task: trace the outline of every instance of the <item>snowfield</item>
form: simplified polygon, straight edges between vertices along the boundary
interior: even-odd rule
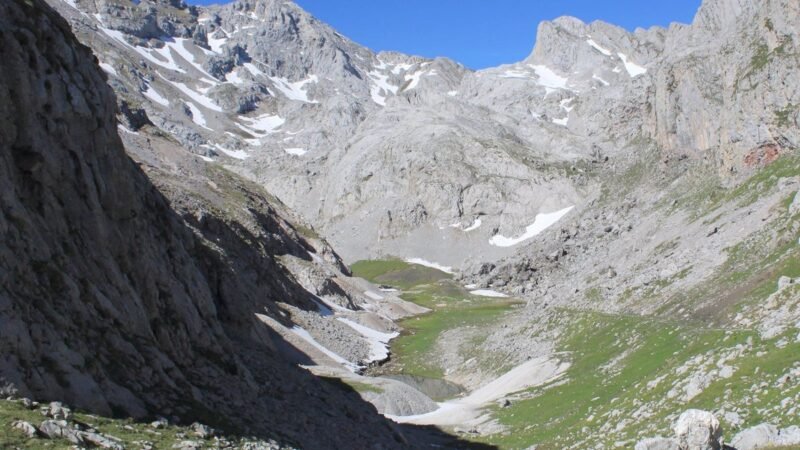
[[[409,258],[404,261],[411,264],[415,264],[427,267],[436,269],[448,274],[454,274],[452,267],[443,265],[433,262],[428,261],[421,258]]]
[[[492,245],[500,247],[509,247],[514,246],[532,238],[539,234],[557,222],[574,208],[574,205],[555,212],[537,214],[533,224],[529,225],[524,233],[517,237],[511,238],[503,236],[499,234],[492,237],[488,242]]]

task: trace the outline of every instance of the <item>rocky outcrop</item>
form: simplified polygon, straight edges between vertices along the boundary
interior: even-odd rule
[[[681,413],[673,427],[675,438],[649,438],[638,442],[635,446],[636,450],[717,450],[721,448],[720,440],[722,432],[718,419],[711,412],[693,409]]]
[[[764,449],[772,447],[787,447],[800,445],[800,427],[794,426],[782,429],[770,424],[761,424],[756,426],[742,431],[733,437],[730,443],[731,446],[737,450],[751,450]]]

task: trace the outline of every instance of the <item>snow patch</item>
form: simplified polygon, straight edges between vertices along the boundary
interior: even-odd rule
[[[560,220],[565,215],[575,207],[571,206],[564,209],[550,213],[537,214],[533,224],[529,225],[521,236],[514,238],[505,237],[499,234],[492,237],[489,242],[492,245],[500,247],[511,247],[530,239],[539,234]]]
[[[118,76],[117,72],[116,71],[112,66],[106,63],[100,62],[99,63],[100,68],[104,70],[105,72],[114,76]]]
[[[409,258],[404,261],[411,264],[420,265],[438,270],[448,274],[454,274],[452,267],[443,265],[433,262],[428,261],[421,258]]]
[[[216,149],[228,156],[233,158],[242,160],[247,159],[250,155],[246,151],[240,150],[230,150],[225,148],[218,144],[215,144],[212,146],[205,144],[200,146],[203,147],[212,149]]]
[[[365,338],[370,343],[370,354],[369,359],[365,362],[382,361],[389,357],[388,342],[400,335],[396,332],[392,333],[383,333],[345,318],[338,318],[336,319],[348,325]]]
[[[330,350],[315,340],[307,330],[295,325],[290,331],[311,345],[336,362],[341,364],[349,370],[355,372],[360,368],[346,359]]]
[[[505,294],[493,290],[483,289],[475,290],[470,291],[470,294],[479,296],[483,297],[500,298],[508,298],[509,296]]]
[[[285,148],[284,151],[290,155],[299,156],[305,155],[308,151],[306,149],[302,148]]]
[[[146,89],[143,93],[144,96],[150,100],[163,106],[169,106],[169,102],[166,98],[161,95],[156,91],[148,84]]]
[[[207,41],[209,46],[214,53],[221,54],[223,49],[223,46],[227,43],[228,39],[227,33],[224,30],[220,29],[217,32],[207,37]],[[220,35],[221,33],[223,37],[214,37]]]
[[[236,123],[238,127],[257,137],[264,137],[274,132],[285,123],[286,120],[277,115],[265,114],[254,118],[252,118],[240,115],[239,119],[247,123],[247,125]]]
[[[611,51],[608,50],[602,47],[598,44],[592,39],[591,38],[586,40],[587,43],[594,48],[604,55],[606,56],[610,56],[612,55]]]
[[[194,104],[190,102],[186,101],[185,104],[189,109],[191,113],[192,119],[194,123],[208,130],[214,131],[207,127],[207,123],[205,118],[201,110]]]
[[[595,74],[593,74],[592,79],[599,81],[599,82],[605,86],[610,86],[610,83],[605,80],[599,76]]]
[[[112,30],[101,26],[99,29],[112,39],[120,43],[124,46],[133,50],[149,61],[163,68],[181,73],[186,73],[186,71],[177,65],[171,53],[169,45],[159,49],[152,49],[131,45],[125,38],[125,34],[117,30]],[[154,56],[153,53],[155,53],[167,60],[165,61]]]
[[[223,112],[223,109],[216,104],[212,99],[190,88],[183,83],[179,82],[173,82],[167,79],[162,76],[163,78],[193,100],[198,103],[202,106],[211,110],[219,112]]]
[[[307,92],[304,89],[307,84],[312,83],[318,83],[318,78],[316,75],[312,75],[308,78],[297,82],[290,82],[287,78],[273,77],[269,77],[277,89],[283,93],[288,99],[313,104],[320,103],[316,101],[309,100]]]
[[[542,86],[554,89],[566,89],[567,87],[568,78],[562,77],[546,66],[542,65],[529,65],[535,72],[538,78],[538,84]]]
[[[647,69],[643,67],[638,65],[631,61],[629,61],[626,55],[622,53],[618,53],[619,58],[621,59],[627,71],[632,78],[643,74],[647,72]]]
[[[139,135],[139,133],[135,131],[131,130],[124,126],[120,124],[118,124],[118,130],[122,131],[129,134],[135,135]]]
[[[473,224],[463,230],[464,232],[468,232],[473,231],[479,228],[482,224],[482,220],[478,218],[473,222]]]
[[[569,116],[568,116],[561,119],[552,119],[552,121],[554,124],[566,127],[568,126],[569,118]]]

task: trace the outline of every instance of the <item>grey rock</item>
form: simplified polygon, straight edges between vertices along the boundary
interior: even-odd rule
[[[84,441],[82,437],[82,433],[78,430],[73,428],[64,420],[45,420],[40,425],[38,429],[41,434],[51,439],[65,439],[74,444],[79,445],[83,445]]]
[[[734,436],[730,443],[732,447],[738,450],[753,450],[774,447],[791,446],[800,445],[800,428],[794,426],[784,429],[780,429],[773,425],[769,424],[759,424],[759,425],[749,428],[740,432]]]
[[[719,421],[712,413],[700,410],[691,409],[682,413],[675,424],[673,429],[680,450],[720,450],[720,445],[719,440],[722,432]]]
[[[635,450],[678,450],[679,446],[678,442],[673,438],[654,437],[656,438],[650,438],[637,442],[635,446]]]
[[[172,448],[178,450],[199,450],[203,448],[203,444],[198,441],[185,440],[180,442],[173,445]]]
[[[52,402],[43,410],[43,414],[55,420],[64,420],[68,421],[71,417],[71,410],[60,402]]]
[[[202,439],[209,439],[213,437],[216,433],[214,429],[206,425],[196,422],[191,425],[191,427],[193,434]]]
[[[83,441],[92,446],[105,449],[118,450],[124,450],[125,446],[121,444],[118,440],[102,434],[94,432],[81,432],[80,435]]]
[[[26,421],[16,421],[12,423],[12,428],[21,431],[26,437],[32,438],[38,436],[39,432],[35,426],[30,423]]]

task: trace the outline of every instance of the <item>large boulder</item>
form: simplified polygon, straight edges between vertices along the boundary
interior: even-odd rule
[[[718,419],[710,412],[694,409],[690,409],[681,414],[674,427],[674,431],[678,442],[678,448],[681,450],[720,450],[719,439],[721,435],[721,428]]]
[[[800,445],[800,427],[794,426],[782,430],[771,424],[760,424],[751,428],[742,431],[735,436],[731,442],[731,446],[738,450],[751,450],[767,448],[775,446],[787,446]]]

